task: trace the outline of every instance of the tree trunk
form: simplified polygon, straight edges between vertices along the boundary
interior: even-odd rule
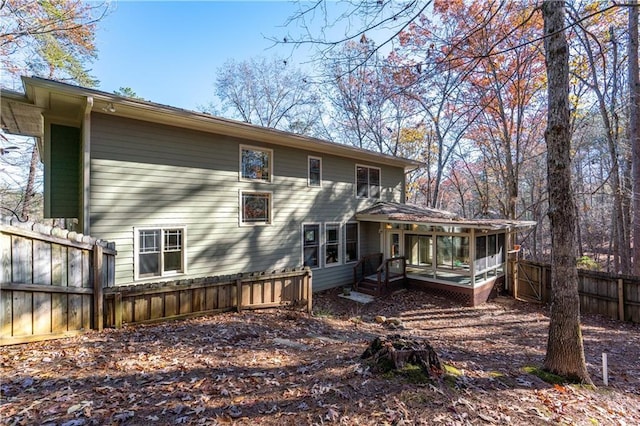
[[[638,31],[638,0],[630,0],[632,7],[629,7],[629,36],[628,53],[629,63],[628,67],[630,100],[629,111],[629,141],[632,147],[633,199],[633,218],[632,222],[633,230],[633,249],[632,253],[633,261],[633,274],[640,276],[640,81],[638,59],[638,44],[639,40]]]
[[[571,187],[570,128],[570,119],[568,95],[569,89],[569,51],[564,29],[565,21],[564,1],[545,0],[542,7],[545,39],[544,45],[548,83],[548,120],[545,135],[547,146],[547,162],[549,205],[549,215],[551,223],[552,255],[551,269],[552,281],[552,295],[549,334],[544,369],[574,380],[591,383],[586,367],[580,324],[580,311],[575,253],[575,224],[576,210]]]
[[[35,177],[37,172],[38,158],[37,144],[34,143],[30,162],[28,179],[23,198],[21,213],[21,220],[27,220],[29,216],[34,193]]]

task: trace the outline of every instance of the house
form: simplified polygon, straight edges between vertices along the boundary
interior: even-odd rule
[[[506,272],[507,256],[513,233],[532,223],[511,221],[469,221],[441,212],[405,205],[405,173],[420,167],[417,162],[307,137],[44,79],[24,77],[24,93],[2,92],[2,125],[6,132],[37,137],[44,168],[45,218],[72,218],[78,231],[117,244],[115,283],[119,285],[304,266],[312,268],[314,291],[352,283],[366,291],[366,282],[377,276],[372,292],[378,293],[399,277],[431,285],[437,290],[462,297],[466,303],[477,304]],[[378,256],[371,271],[365,266]]]

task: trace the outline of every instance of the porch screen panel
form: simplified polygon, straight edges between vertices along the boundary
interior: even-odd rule
[[[414,266],[432,266],[432,237],[423,235],[405,235],[405,255],[407,258],[407,263]]]
[[[486,259],[487,253],[487,236],[477,236],[476,239],[476,255],[475,264],[474,264],[476,272],[481,271],[486,269],[487,265]]]

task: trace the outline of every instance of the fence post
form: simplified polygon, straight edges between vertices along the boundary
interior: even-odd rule
[[[114,323],[116,329],[122,328],[122,318],[123,314],[122,309],[122,296],[121,292],[116,292],[118,293],[114,293]]]
[[[237,312],[241,312],[242,310],[242,280],[239,276],[236,280],[237,292]]]
[[[313,293],[312,286],[312,272],[309,268],[309,270],[307,270],[305,276],[306,290],[308,294],[307,301],[307,313],[311,314],[312,312],[312,291]]]
[[[624,321],[625,302],[624,299],[624,289],[623,280],[624,279],[620,278],[617,280],[618,302],[618,317],[620,321]]]
[[[103,250],[101,246],[96,243],[93,247],[93,283],[94,317],[94,328],[99,331],[103,330],[103,323],[104,319],[103,314],[104,305],[103,288]]]

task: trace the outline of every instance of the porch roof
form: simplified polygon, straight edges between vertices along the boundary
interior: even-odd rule
[[[357,212],[355,216],[357,220],[375,222],[390,222],[413,223],[428,224],[438,226],[455,226],[480,229],[505,229],[509,230],[524,229],[530,228],[535,226],[537,222],[503,219],[469,219],[463,218],[451,212],[430,208],[420,207],[415,205],[392,202],[381,201],[368,208],[361,211]]]

